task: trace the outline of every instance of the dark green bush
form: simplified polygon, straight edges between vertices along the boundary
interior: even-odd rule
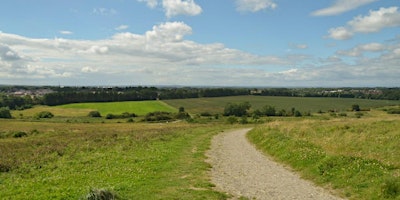
[[[19,138],[28,136],[27,135],[27,133],[22,131],[18,131],[20,132],[15,132],[13,135],[14,138]]]
[[[101,117],[101,115],[99,111],[93,111],[89,112],[88,116],[91,117],[97,117],[95,118],[100,117]]]
[[[106,115],[106,119],[123,119],[136,117],[138,116],[134,113],[125,112],[119,115],[115,114],[108,114]]]
[[[166,112],[156,111],[158,112],[152,112],[147,114],[144,119],[146,121],[152,122],[157,121],[166,121],[174,119],[174,115],[173,117],[172,113]]]
[[[12,118],[11,112],[10,111],[8,107],[1,107],[0,110],[0,118],[4,118],[8,119]]]
[[[35,116],[35,118],[39,118],[37,119],[44,118],[51,118],[55,116],[50,112],[48,111],[44,111],[37,113]]]

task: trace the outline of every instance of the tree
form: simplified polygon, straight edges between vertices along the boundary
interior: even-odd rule
[[[233,103],[229,103],[225,106],[224,113],[225,116],[234,116],[241,117],[247,115],[247,111],[251,108],[251,106],[249,102],[245,102],[237,104]]]
[[[0,118],[4,118],[8,119],[12,118],[10,111],[8,107],[1,107],[0,110]]]
[[[267,105],[263,107],[262,111],[264,115],[269,116],[276,116],[276,111],[274,107],[272,106]]]

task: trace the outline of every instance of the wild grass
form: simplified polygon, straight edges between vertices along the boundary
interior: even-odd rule
[[[258,147],[279,161],[289,165],[295,170],[300,172],[302,176],[326,187],[335,189],[343,196],[350,199],[400,199],[400,144],[400,116],[390,116],[381,111],[373,111],[367,115],[360,118],[350,118],[352,117],[326,119],[322,120],[315,118],[288,120],[277,120],[261,126],[253,130],[248,136]]]
[[[164,100],[165,103],[177,108],[181,106],[184,107],[187,112],[195,114],[199,114],[203,112],[207,112],[212,114],[223,113],[225,106],[229,103],[237,103],[248,102],[252,105],[252,109],[260,109],[266,105],[274,106],[278,110],[284,109],[289,110],[294,107],[302,112],[310,112],[314,113],[320,111],[326,112],[329,110],[333,110],[337,112],[350,110],[353,104],[358,104],[361,109],[370,108],[374,108],[392,105],[399,105],[400,101],[374,100],[361,99],[329,98],[323,98],[281,97],[259,96],[235,96],[233,97],[200,98],[188,99],[168,100]]]
[[[103,188],[107,191],[111,191],[122,199],[224,199],[226,195],[212,190],[213,186],[208,179],[208,172],[209,166],[205,161],[205,152],[208,148],[212,136],[227,127],[223,125],[209,125],[180,123],[171,124],[160,124],[98,123],[82,124],[78,123],[30,122],[11,120],[1,120],[0,125],[0,132],[4,137],[0,138],[0,168],[8,169],[0,172],[0,196],[4,199],[77,199],[84,198],[92,188]],[[26,137],[16,138],[4,135],[17,131],[23,131],[27,133]]]

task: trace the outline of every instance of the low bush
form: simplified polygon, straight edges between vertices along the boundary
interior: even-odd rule
[[[54,116],[51,112],[47,111],[43,111],[38,113],[35,115],[35,118],[39,119],[42,118],[53,118]]]
[[[149,113],[145,116],[144,121],[154,122],[155,121],[166,121],[174,119],[174,117],[172,113],[167,112],[157,111],[158,112],[153,112]]]
[[[123,119],[136,117],[138,116],[134,113],[125,112],[119,115],[117,114],[108,114],[106,115],[106,119]]]
[[[88,116],[91,117],[96,117],[94,118],[101,117],[101,115],[99,111],[93,111],[89,112]]]
[[[15,132],[13,135],[14,138],[19,138],[28,136],[26,132],[20,131],[19,132]]]

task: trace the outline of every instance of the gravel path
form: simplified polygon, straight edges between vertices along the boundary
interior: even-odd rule
[[[209,162],[212,166],[211,173],[212,181],[216,186],[217,190],[226,192],[234,196],[233,199],[241,197],[246,197],[252,199],[315,199],[321,200],[330,199],[341,199],[331,195],[322,189],[315,186],[311,183],[302,179],[297,175],[285,168],[281,165],[274,162],[260,152],[256,150],[254,146],[247,141],[246,134],[250,129],[243,129],[222,133],[215,136],[212,141],[211,148],[207,153],[209,158]]]

